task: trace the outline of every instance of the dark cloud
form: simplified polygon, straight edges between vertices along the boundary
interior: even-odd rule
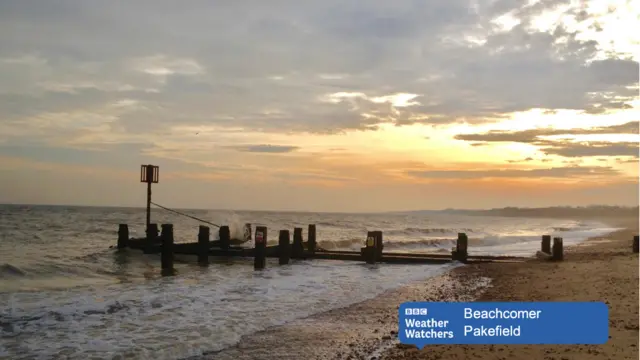
[[[541,151],[548,155],[557,155],[565,157],[577,157],[600,156],[628,156],[639,157],[639,147],[638,143],[621,143],[599,142],[572,143],[568,142],[562,142],[560,143],[551,143],[547,146],[542,148]]]
[[[234,149],[238,151],[244,152],[261,153],[287,153],[295,151],[301,148],[294,146],[272,145],[269,144],[259,144],[255,145],[230,146],[226,148]]]
[[[638,134],[640,121],[632,121],[627,123],[611,126],[590,128],[561,130],[563,129],[542,128],[511,132],[507,131],[490,131],[486,133],[472,134],[459,134],[453,137],[458,140],[471,141],[494,142],[514,142],[529,143],[540,142],[539,137],[559,135],[579,135],[602,134]]]
[[[620,172],[610,167],[582,167],[572,166],[570,167],[559,167],[543,169],[519,170],[515,169],[501,170],[439,170],[411,171],[407,172],[408,175],[416,178],[437,179],[472,179],[495,178],[571,178],[576,177],[580,178],[592,176],[604,176],[615,175]]]
[[[538,146],[543,153],[549,155],[557,155],[565,157],[604,156],[639,156],[638,143],[616,143],[599,141],[581,142],[573,142],[565,140],[554,140],[542,139],[543,136],[564,135],[622,134],[639,134],[639,121],[633,121],[626,123],[612,126],[578,129],[561,130],[548,128],[544,129],[534,129],[514,132],[502,131],[494,131],[478,134],[461,134],[454,136],[456,140],[473,141],[483,141],[479,143],[472,143],[473,147],[494,142],[516,142],[532,144]]]
[[[519,163],[532,161],[535,160],[531,157],[527,157],[527,158],[519,160],[510,160],[506,161],[509,163]]]

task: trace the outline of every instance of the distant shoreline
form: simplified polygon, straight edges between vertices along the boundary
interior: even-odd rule
[[[583,220],[588,220],[594,218],[616,218],[640,215],[640,206],[605,205],[573,206],[566,206],[540,207],[510,207],[483,209],[454,209],[390,211],[364,212],[351,212],[296,210],[262,210],[240,209],[213,209],[170,207],[173,209],[187,211],[209,211],[232,212],[279,213],[297,213],[330,214],[373,215],[413,215],[444,214],[476,216],[520,217],[541,218],[574,218],[579,217]],[[26,207],[49,208],[98,208],[144,210],[144,206],[91,205],[57,204],[36,204],[0,203],[0,207]],[[159,210],[154,205],[151,210]]]

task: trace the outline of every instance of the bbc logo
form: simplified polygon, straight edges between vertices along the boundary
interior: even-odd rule
[[[427,308],[406,308],[405,311],[405,315],[427,315]]]

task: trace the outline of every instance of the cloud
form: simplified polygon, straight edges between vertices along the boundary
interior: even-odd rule
[[[551,109],[574,109],[596,112],[629,107],[627,101],[636,95],[638,64],[623,53],[602,57],[603,46],[576,29],[592,25],[593,16],[584,16],[581,6],[569,7],[559,16],[575,23],[553,24],[546,29],[538,28],[539,19],[565,1],[541,1],[528,6],[526,1],[475,2],[459,0],[447,1],[345,2],[334,0],[310,3],[280,2],[268,5],[257,3],[216,5],[198,0],[185,5],[167,1],[141,0],[124,8],[111,2],[80,6],[74,1],[60,1],[54,5],[17,2],[0,4],[0,67],[0,122],[46,113],[82,109],[86,111],[125,97],[137,100],[145,108],[119,115],[115,125],[136,133],[160,132],[170,124],[215,124],[222,127],[239,127],[267,133],[312,133],[333,134],[351,130],[376,130],[381,123],[404,125],[416,123],[437,124],[457,122],[481,123],[501,119],[505,114],[534,108]],[[328,102],[320,100],[347,93],[361,95],[347,100]],[[514,26],[505,32],[505,18],[511,18]],[[24,120],[19,126],[33,126]]]
[[[140,0],[123,6],[116,2],[81,3],[63,0],[55,2],[0,1],[0,153],[47,162],[68,162],[137,170],[139,164],[151,162],[190,179],[234,179],[221,188],[221,196],[240,193],[245,186],[260,181],[260,194],[291,193],[290,183],[338,185],[378,194],[385,204],[404,191],[399,184],[407,187],[406,169],[421,168],[415,165],[382,166],[383,162],[422,161],[421,154],[433,154],[430,165],[452,164],[463,157],[466,162],[509,161],[521,167],[537,164],[537,160],[568,168],[502,170],[419,172],[412,176],[473,179],[486,178],[571,177],[597,178],[617,174],[613,169],[569,167],[579,155],[630,155],[634,144],[607,144],[598,138],[568,140],[554,137],[567,134],[606,135],[605,130],[531,130],[511,133],[461,134],[456,138],[470,142],[472,149],[449,142],[451,124],[477,125],[498,122],[534,108],[546,113],[568,111],[602,114],[637,111],[638,63],[623,38],[610,26],[612,21],[564,0],[525,1],[413,0],[235,2]],[[520,142],[538,147],[541,153],[497,150],[489,144],[498,142]],[[614,23],[633,28],[634,13],[621,8]],[[637,132],[637,122],[605,129],[616,134]],[[359,203],[358,197],[324,196],[318,202],[339,198]],[[571,163],[564,164],[545,154],[567,157]],[[426,192],[420,186],[407,199]],[[567,127],[563,118],[553,128]],[[409,129],[408,124],[432,125]],[[260,177],[243,176],[260,172]]]
[[[532,129],[520,131],[490,131],[486,133],[474,134],[458,134],[453,137],[458,140],[473,141],[472,145],[477,146],[503,142],[525,143],[537,146],[543,154],[567,157],[612,156],[639,156],[639,147],[638,142],[591,141],[580,141],[579,136],[586,135],[638,135],[640,122],[636,121],[616,125],[590,128],[568,129],[554,129],[550,128]],[[554,136],[569,136],[578,137],[572,141],[562,138],[553,139]]]
[[[511,163],[517,163],[533,161],[534,159],[532,157],[528,157],[521,160],[509,160],[506,162]]]
[[[438,170],[408,171],[407,173],[410,177],[429,179],[454,179],[458,180],[475,179],[508,178],[575,178],[594,177],[615,175],[620,172],[610,167],[582,167],[572,166],[570,167],[559,167],[539,169],[522,170],[518,169],[492,170]]]
[[[564,135],[568,134],[571,135],[609,134],[632,134],[637,135],[639,132],[639,126],[640,122],[636,121],[632,121],[627,123],[616,125],[586,129],[558,129],[548,128],[534,129],[519,131],[498,131],[496,130],[478,134],[460,134],[453,136],[457,140],[491,142],[513,142],[530,143],[539,142],[541,137],[545,136]]]
[[[294,146],[273,145],[267,144],[260,144],[256,145],[229,146],[226,148],[234,149],[238,151],[244,152],[261,153],[287,153],[295,151],[301,148],[300,147]]]
[[[638,157],[640,148],[638,143],[621,143],[599,142],[573,143],[567,142],[560,143],[552,143],[540,150],[546,154],[557,155],[565,157],[577,157],[600,156],[629,156]]]
[[[630,163],[638,165],[639,164],[640,164],[638,159],[637,158],[629,159],[625,159],[617,158],[615,159],[618,164],[630,164]]]

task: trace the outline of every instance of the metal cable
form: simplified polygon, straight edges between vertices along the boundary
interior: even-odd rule
[[[195,220],[220,228],[221,226],[202,219],[183,213],[166,207],[160,205],[153,202],[149,202],[152,204],[158,207],[163,209],[183,216],[188,217]]]

